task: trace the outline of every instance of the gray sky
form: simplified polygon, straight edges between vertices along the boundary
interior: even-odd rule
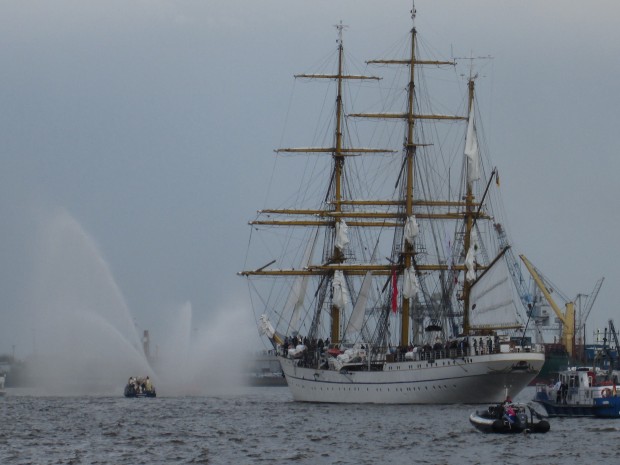
[[[410,0],[193,0],[2,0],[0,8],[0,352],[24,356],[33,351],[32,323],[27,322],[45,253],[40,252],[52,218],[72,218],[96,248],[92,255],[103,259],[138,328],[151,330],[156,340],[166,329],[164,320],[189,301],[198,325],[224,313],[246,308],[251,319],[245,282],[235,274],[243,268],[249,232],[246,223],[264,203],[275,148],[280,144],[294,73],[312,71],[312,65],[335,49],[335,24],[341,20],[349,26],[344,37],[348,51],[360,60],[375,58],[405,36],[410,27]],[[499,169],[510,234],[516,253],[524,253],[569,296],[590,292],[599,277],[607,278],[588,322],[591,329],[618,315],[614,296],[620,258],[614,234],[620,229],[619,188],[620,72],[620,4],[613,0],[571,1],[419,0],[417,25],[423,37],[445,56],[493,55],[477,86],[491,107],[481,109],[487,116],[486,134],[494,160]],[[62,257],[42,268],[62,268]]]

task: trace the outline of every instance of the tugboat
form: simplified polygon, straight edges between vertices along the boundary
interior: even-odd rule
[[[605,330],[602,347],[594,359],[593,366],[589,367],[573,367],[560,372],[557,382],[553,387],[543,384],[537,384],[534,401],[540,403],[551,417],[560,416],[614,418],[620,418],[620,398],[617,393],[617,386],[620,374],[617,358],[607,345],[607,330],[615,343],[615,354],[617,354],[619,345],[617,334],[612,320],[609,320],[609,328]]]
[[[542,384],[536,385],[536,394],[533,400],[544,406],[545,409],[550,417],[587,417],[620,418],[620,398],[617,393],[618,372],[612,371],[610,375],[599,369],[590,367],[573,367],[560,372],[558,382],[552,387]]]
[[[544,420],[540,414],[527,404],[515,404],[507,402],[503,404],[489,406],[486,411],[481,412],[477,411],[470,415],[470,423],[480,431],[486,433],[506,434],[527,433],[547,433],[550,429],[550,425],[548,421]],[[538,421],[534,421],[535,416]]]
[[[148,375],[144,378],[130,377],[126,386],[124,390],[124,396],[129,398],[130,397],[156,397],[156,391]]]

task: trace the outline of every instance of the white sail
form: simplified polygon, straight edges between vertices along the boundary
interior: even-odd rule
[[[308,275],[304,275],[296,277],[288,297],[285,309],[292,309],[292,314],[290,322],[290,327],[295,329],[299,328],[300,313],[304,303],[309,277]],[[318,231],[316,229],[307,245],[302,262],[302,267],[307,268],[312,258],[317,237]]]
[[[470,300],[472,307],[470,315],[471,326],[515,325],[522,324],[519,317],[514,298],[513,293],[512,281],[507,267],[506,260],[500,259],[495,262],[491,268],[487,269],[483,275],[475,282],[471,289]]]
[[[349,242],[348,233],[348,226],[344,220],[336,223],[336,234],[335,245],[339,250],[344,251],[344,249]]]
[[[333,279],[333,305],[343,310],[350,301],[349,294],[343,272],[339,270],[335,271]]]
[[[350,318],[345,329],[344,336],[345,341],[353,334],[357,332],[358,333],[362,330],[368,297],[371,288],[372,280],[372,272],[368,271],[363,280],[358,297]]]
[[[465,265],[467,269],[466,277],[467,281],[472,281],[476,278],[475,267],[474,260],[475,262],[475,256],[474,247],[470,247],[468,250],[465,261]]]
[[[403,298],[413,298],[416,296],[419,289],[419,283],[415,271],[414,266],[405,269],[403,279]]]
[[[473,104],[469,116],[467,133],[466,137],[464,154],[466,155],[468,163],[467,164],[467,173],[468,183],[472,183],[480,178],[478,142],[474,125],[474,119]]]
[[[419,230],[419,226],[416,220],[415,215],[412,215],[407,218],[404,229],[404,235],[405,239],[409,244],[413,245],[414,238],[418,236]]]
[[[479,236],[476,229],[474,227],[471,231],[470,240],[471,247],[473,248],[475,254],[476,251],[477,252],[480,246],[480,241]]]
[[[269,321],[267,315],[263,314],[260,316],[259,323],[259,332],[261,335],[265,335],[269,338],[273,338],[275,331],[273,327]]]

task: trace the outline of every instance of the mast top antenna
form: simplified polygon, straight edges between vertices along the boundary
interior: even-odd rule
[[[340,20],[339,24],[338,24],[333,27],[336,27],[338,31],[338,37],[337,41],[341,46],[342,44],[342,36],[343,30],[348,28],[349,26],[343,24],[342,20]]]
[[[489,55],[485,56],[473,56],[473,52],[472,54],[471,51],[469,56],[457,57],[453,57],[454,60],[469,60],[469,75],[468,80],[472,81],[477,79],[479,76],[478,72],[474,73],[474,61],[479,60],[492,60],[493,56]],[[461,76],[465,76],[464,72]]]

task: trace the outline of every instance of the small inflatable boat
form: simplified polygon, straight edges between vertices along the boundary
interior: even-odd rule
[[[470,423],[479,430],[485,433],[507,434],[524,433],[547,433],[550,429],[550,424],[538,413],[533,408],[526,404],[510,404],[506,403],[488,407],[486,411],[478,411],[470,415]]]

